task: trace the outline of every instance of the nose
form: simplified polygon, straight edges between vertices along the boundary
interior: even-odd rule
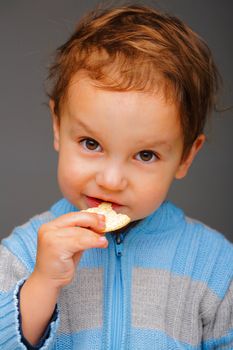
[[[127,185],[127,180],[125,175],[124,174],[123,166],[119,164],[110,164],[108,163],[107,165],[96,174],[96,181],[97,185],[105,189],[105,190],[114,191],[121,191],[125,189]]]

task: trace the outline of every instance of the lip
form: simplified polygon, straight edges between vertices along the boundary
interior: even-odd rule
[[[85,199],[86,197],[86,202],[89,208],[90,207],[96,207],[102,203],[103,202],[107,202],[112,204],[112,208],[115,210],[116,209],[118,209],[122,207],[122,205],[118,203],[105,199],[100,199],[95,197],[87,196],[86,194]]]

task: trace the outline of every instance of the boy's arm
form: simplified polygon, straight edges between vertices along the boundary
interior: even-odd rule
[[[27,227],[27,231],[23,230],[15,230],[12,235],[3,241],[4,245],[0,246],[0,350],[25,348],[20,331],[20,321],[19,304],[21,311],[22,329],[24,338],[33,346],[37,345],[38,340],[48,326],[55,307],[56,301],[61,285],[65,285],[71,282],[73,273],[84,249],[95,247],[107,247],[107,240],[101,239],[101,235],[96,232],[102,232],[104,225],[104,219],[100,220],[95,214],[78,214],[79,219],[84,220],[87,227],[95,227],[95,232],[88,229],[84,229],[76,226],[82,222],[76,220],[77,213],[64,216],[73,227],[58,227],[64,219],[61,217],[41,226],[41,236],[38,240],[37,260],[35,268],[32,274],[30,268],[33,263],[32,258],[28,251],[27,240],[31,241],[31,232]],[[49,324],[49,335],[41,347],[42,350],[45,346],[47,350],[52,349],[59,322],[59,317]],[[73,214],[75,217],[75,223],[72,223]],[[31,333],[34,326],[35,334]],[[17,299],[18,295],[20,295],[20,300]],[[48,312],[43,312],[45,308]]]
[[[20,299],[20,314],[21,330],[23,338],[23,342],[28,341],[29,344],[37,345],[41,340],[41,339],[49,325],[54,314],[57,300],[59,294],[59,290],[49,285],[48,281],[41,281],[36,278],[33,272],[30,277],[25,282],[20,291],[18,295]]]
[[[20,331],[20,320],[18,295],[20,288],[29,275],[29,271],[21,260],[19,260],[17,256],[5,246],[0,245],[0,349],[3,350],[24,348]],[[58,324],[59,323],[53,321],[53,326],[54,334]],[[47,343],[49,349],[52,344],[52,335]],[[20,250],[20,246],[14,243],[16,250]]]
[[[215,312],[212,316],[211,320],[207,322],[204,321],[203,333],[203,337],[204,349],[208,349],[208,350],[212,349],[219,350],[233,349],[233,280],[227,292],[219,305],[216,306]]]
[[[76,270],[76,266],[79,261],[84,250],[91,248],[103,248],[107,247],[108,242],[102,235],[104,227],[104,217],[92,213],[75,212],[63,215],[41,226],[38,233],[38,244],[36,262],[34,270],[21,289],[20,296],[20,308],[22,320],[22,330],[24,336],[30,344],[34,345],[38,343],[48,325],[54,311],[60,290],[71,282]]]

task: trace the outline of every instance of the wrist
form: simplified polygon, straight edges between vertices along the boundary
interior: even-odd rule
[[[56,287],[53,283],[49,283],[50,281],[36,273],[32,273],[28,279],[24,283],[20,291],[20,311],[22,323],[22,332],[27,341],[34,345],[38,343],[44,333],[46,328],[47,328],[55,309],[60,289]]]
[[[45,290],[46,294],[50,291],[50,293],[58,296],[62,287],[58,282],[59,281],[49,278],[45,275],[36,270],[34,270],[28,279],[29,282],[37,289],[37,287],[40,291]]]

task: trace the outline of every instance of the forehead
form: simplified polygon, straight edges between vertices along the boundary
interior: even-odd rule
[[[128,78],[123,76],[125,75],[118,71],[118,66],[113,64],[110,72],[103,73],[103,75],[98,79],[92,79],[92,71],[87,71],[81,68],[79,71],[72,75],[68,85],[63,96],[64,100],[63,99],[64,104],[70,96],[72,90],[76,90],[76,93],[81,90],[82,87],[86,88],[89,85],[98,88],[103,91],[116,92],[138,92],[143,93],[149,95],[160,95],[167,102],[176,104],[179,109],[179,102],[177,96],[176,91],[173,85],[169,80],[164,78],[159,72],[151,72],[152,79],[153,83],[147,84],[143,83],[145,79],[144,80],[140,77],[132,79],[131,84],[124,83]]]
[[[66,95],[65,96],[64,103],[71,103],[75,98],[77,103],[79,96],[92,93],[96,93],[102,94],[111,95],[115,92],[115,97],[124,100],[124,99],[130,101],[133,95],[141,96],[141,101],[150,99],[159,98],[164,105],[173,105],[176,109],[178,113],[179,105],[175,95],[174,89],[170,83],[166,81],[158,75],[157,82],[153,85],[153,89],[138,89],[133,87],[129,89],[125,89],[121,87],[121,83],[118,85],[118,77],[109,76],[109,84],[106,85],[101,83],[99,80],[95,80],[91,79],[86,71],[80,70],[72,77],[68,86]],[[111,80],[113,81],[111,85]]]
[[[75,75],[72,80],[69,87],[64,105],[68,117],[70,122],[74,123],[82,121],[86,125],[92,126],[96,124],[101,126],[102,129],[111,127],[113,130],[121,125],[122,128],[127,128],[134,131],[134,135],[143,136],[146,132],[148,136],[155,135],[155,132],[160,133],[166,137],[169,132],[171,135],[171,129],[175,131],[180,132],[179,110],[173,100],[166,98],[162,89],[153,93],[134,91],[113,91],[97,87],[94,81],[85,76]]]

